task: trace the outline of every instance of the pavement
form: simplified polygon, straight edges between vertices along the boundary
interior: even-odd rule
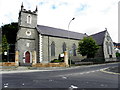
[[[116,74],[120,75],[120,67],[119,66],[117,67],[110,67],[102,69],[100,71],[111,74]]]
[[[43,71],[41,72],[46,71],[52,71],[65,70],[78,68],[81,66],[77,66],[65,67],[30,67],[18,66],[20,67],[11,66],[7,67],[9,66],[3,66],[5,67],[0,67],[0,72],[1,70],[0,74],[14,73],[19,73],[23,72],[21,73],[34,72],[38,72]]]
[[[0,70],[2,74],[9,73],[16,73],[25,72],[23,73],[32,72],[44,71],[48,71],[59,70],[67,69],[69,68],[63,67],[27,67],[19,66],[21,67],[8,66],[10,67],[4,66],[4,67],[0,67]]]
[[[7,73],[5,74],[10,73],[18,73],[25,72],[23,73],[32,72],[45,71],[49,71],[62,70],[72,69],[82,67],[89,67],[93,65],[84,65],[82,66],[78,66],[64,67],[25,67],[21,66],[17,67],[13,66],[0,66],[0,74],[4,74]],[[113,67],[111,68],[107,68],[101,69],[101,71],[109,73],[109,72],[115,74],[120,74],[120,69],[117,68],[119,67]],[[97,64],[93,66],[103,65],[106,65],[106,63],[104,64]],[[112,62],[111,64],[113,64]]]

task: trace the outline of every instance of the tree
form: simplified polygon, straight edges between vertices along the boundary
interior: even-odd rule
[[[17,23],[13,22],[10,24],[6,24],[3,26],[2,27],[2,35],[5,35],[8,43],[11,44],[15,44],[16,40],[16,37],[18,29],[18,23],[16,22]]]
[[[82,55],[83,56],[87,56],[87,58],[94,58],[95,54],[99,48],[100,47],[96,44],[95,40],[91,37],[84,37],[83,39],[79,41],[78,46],[78,53]]]
[[[1,29],[2,29],[2,61],[7,61],[7,59],[9,59],[9,61],[14,61],[15,59],[14,60],[15,50],[15,46],[16,38],[18,30],[18,23],[16,22],[12,22],[11,24],[7,24],[3,25]],[[7,54],[8,54],[8,57],[7,56],[7,55],[4,55],[5,50],[6,51],[9,50]]]
[[[3,35],[2,38],[2,53],[3,53],[9,49],[9,44],[8,43],[5,35]]]
[[[120,57],[120,53],[118,52],[116,52],[116,57]]]

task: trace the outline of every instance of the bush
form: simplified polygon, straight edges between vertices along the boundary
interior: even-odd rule
[[[116,52],[116,57],[120,57],[120,53]]]
[[[51,61],[51,63],[55,63],[64,62],[64,60],[55,59]]]
[[[80,61],[83,62],[92,62],[97,64],[98,63],[104,63],[105,61],[105,59],[103,58],[87,58]]]
[[[71,64],[75,64],[76,63],[72,60],[71,59]],[[70,66],[70,60],[69,58],[68,63]]]

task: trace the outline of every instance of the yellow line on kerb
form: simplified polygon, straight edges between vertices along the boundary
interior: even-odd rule
[[[120,73],[117,73],[105,71],[105,70],[109,68],[103,68],[105,69],[100,69],[101,72],[112,74],[116,74],[120,75]]]

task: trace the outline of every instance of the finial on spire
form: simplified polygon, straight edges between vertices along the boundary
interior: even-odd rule
[[[104,29],[107,30],[107,28]]]
[[[21,10],[23,10],[24,6],[23,7],[23,3],[22,1]]]
[[[35,11],[36,12],[38,12],[37,5]]]

